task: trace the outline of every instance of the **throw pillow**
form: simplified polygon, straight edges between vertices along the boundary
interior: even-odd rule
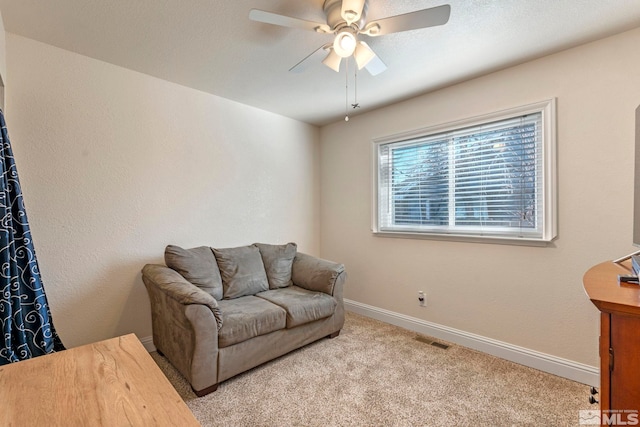
[[[269,289],[269,285],[260,253],[256,246],[246,246],[242,247],[221,249],[213,249],[221,274],[223,286],[223,295],[224,299],[232,299],[247,295],[252,295]]]
[[[261,255],[264,265],[270,289],[276,289],[291,286],[293,283],[291,279],[292,271],[292,265],[297,252],[297,245],[294,243],[289,243],[282,245],[276,245],[256,243]]]
[[[219,269],[211,248],[205,246],[189,249],[184,249],[178,246],[172,245],[168,245],[165,250],[164,258],[167,266],[181,274],[186,280],[199,287],[211,295],[217,300],[223,299],[223,287]]]

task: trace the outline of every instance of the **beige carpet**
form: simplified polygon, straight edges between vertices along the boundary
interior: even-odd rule
[[[324,339],[222,383],[216,392],[201,398],[195,396],[182,376],[163,358],[154,353],[153,357],[203,426],[539,426],[578,426],[578,410],[595,408],[587,402],[589,387],[453,344],[446,350],[416,340],[416,333],[348,312],[346,323],[340,337],[333,339]]]

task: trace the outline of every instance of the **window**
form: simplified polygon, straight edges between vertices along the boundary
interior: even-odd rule
[[[529,242],[549,242],[556,236],[555,213],[555,99],[541,103],[382,139],[374,141],[376,194],[374,216],[374,232],[384,235],[400,235],[464,239],[488,239]]]

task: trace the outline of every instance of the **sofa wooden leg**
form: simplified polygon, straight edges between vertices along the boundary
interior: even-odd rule
[[[340,335],[340,330],[339,330],[335,332],[327,336],[327,337],[331,339],[335,338]]]
[[[213,385],[204,389],[200,390],[199,391],[192,388],[192,389],[194,392],[198,397],[202,397],[206,395],[216,391],[218,387],[218,385],[217,383]]]

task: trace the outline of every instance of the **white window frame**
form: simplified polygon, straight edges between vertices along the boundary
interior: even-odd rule
[[[372,146],[372,168],[373,174],[372,187],[373,191],[372,204],[372,230],[375,236],[388,237],[416,238],[512,244],[542,246],[546,245],[557,237],[557,183],[556,138],[556,98],[470,118],[396,134],[374,139]],[[456,130],[534,113],[541,113],[542,151],[542,174],[536,178],[543,180],[541,186],[543,193],[541,200],[542,232],[540,237],[494,235],[486,233],[480,234],[465,234],[461,229],[453,234],[439,232],[435,230],[422,231],[397,229],[393,230],[381,230],[379,208],[381,202],[385,203],[382,199],[379,173],[380,169],[380,146],[391,143],[399,143],[422,137]]]

